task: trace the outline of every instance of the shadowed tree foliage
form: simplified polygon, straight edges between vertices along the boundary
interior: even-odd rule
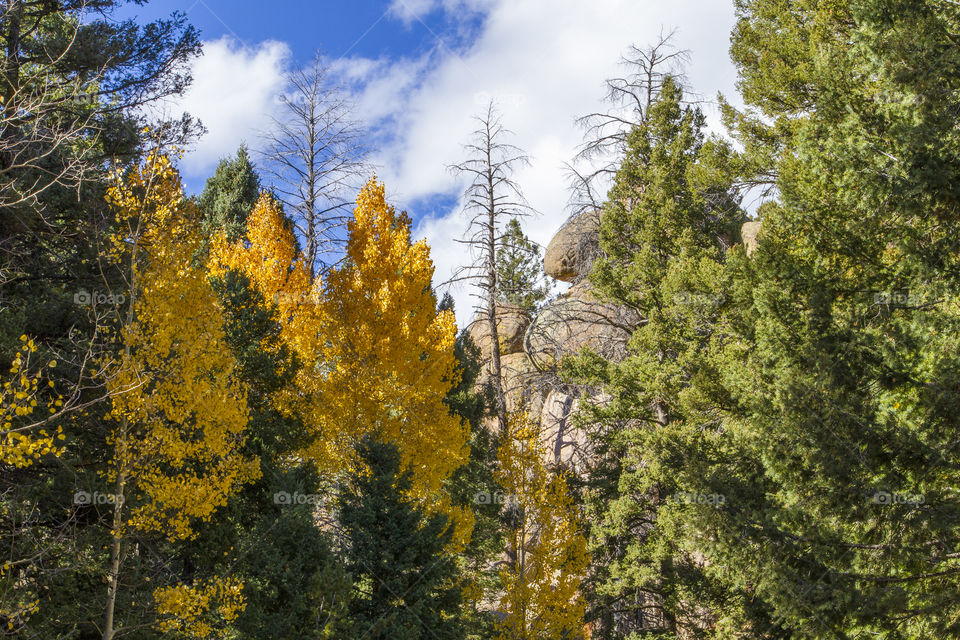
[[[346,540],[346,562],[354,587],[349,609],[349,629],[344,637],[378,640],[414,640],[426,637],[448,640],[464,639],[460,610],[462,594],[455,561],[448,548],[453,539],[453,527],[448,517],[442,514],[428,515],[408,497],[412,487],[412,473],[401,470],[400,455],[395,445],[379,442],[373,438],[367,438],[358,445],[358,456],[363,465],[345,483],[339,494],[339,517]]]
[[[117,19],[117,11],[129,3],[118,0],[0,1],[0,369],[7,373],[24,345],[34,344],[26,377],[33,378],[41,361],[45,374],[34,412],[3,421],[0,432],[4,450],[13,434],[60,433],[63,439],[27,467],[0,463],[0,539],[6,559],[0,589],[0,627],[23,638],[99,637],[102,624],[111,505],[84,503],[83,498],[95,489],[112,494],[96,471],[105,469],[110,447],[105,446],[109,389],[103,376],[96,375],[100,359],[116,356],[117,300],[131,300],[125,283],[102,256],[117,221],[105,198],[111,169],[131,166],[146,149],[191,138],[198,128],[189,118],[151,123],[149,106],[181,94],[190,82],[189,63],[201,51],[197,32],[179,15],[147,24]],[[127,560],[149,577],[159,568],[156,545]],[[132,624],[148,623],[153,615],[142,606],[127,620]]]

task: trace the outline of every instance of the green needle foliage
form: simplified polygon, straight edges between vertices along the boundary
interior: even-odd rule
[[[746,147],[745,167],[766,167],[752,179],[773,178],[779,196],[764,207],[760,248],[738,273],[740,325],[727,341],[721,373],[724,394],[714,394],[733,452],[729,508],[722,510],[709,555],[718,563],[736,567],[735,576],[771,607],[782,638],[850,637],[923,638],[956,636],[960,629],[957,559],[947,552],[959,539],[955,418],[960,408],[958,332],[958,182],[960,163],[957,126],[960,7],[950,3],[875,0],[786,3],[758,0],[740,2],[732,50],[747,102],[759,112],[727,115]]]
[[[514,217],[509,220],[498,242],[497,265],[498,299],[514,304],[533,313],[545,302],[549,293],[549,285],[544,271],[540,247],[531,241],[524,233],[518,218]]]
[[[366,439],[357,448],[363,465],[344,485],[339,495],[340,521],[347,541],[346,562],[354,587],[346,630],[342,637],[377,640],[416,640],[422,638],[453,640],[464,637],[460,616],[461,592],[455,561],[447,549],[452,539],[453,529],[447,516],[439,514],[428,517],[421,508],[410,501],[411,471],[401,471],[399,454],[395,445]]]
[[[481,352],[464,329],[458,336],[454,348],[458,363],[459,383],[447,395],[446,402],[452,414],[458,416],[470,425],[470,459],[450,477],[448,486],[454,505],[470,510],[475,520],[470,541],[458,556],[459,570],[467,585],[463,620],[467,639],[475,640],[492,637],[495,631],[493,613],[481,608],[483,595],[494,593],[500,588],[499,574],[492,569],[505,547],[505,538],[501,527],[499,489],[493,471],[496,460],[496,448],[493,436],[482,423],[493,403],[492,395],[487,387],[485,394],[474,389],[481,370]],[[437,308],[453,310],[453,298],[447,293]]]
[[[604,424],[595,439],[599,461],[586,486],[587,511],[590,515],[594,561],[588,588],[597,637],[620,637],[631,631],[667,634],[702,631],[710,622],[702,613],[709,608],[726,607],[732,594],[717,586],[712,575],[688,546],[697,536],[689,529],[689,511],[702,508],[717,492],[708,469],[684,469],[684,454],[689,448],[712,447],[703,427],[714,422],[701,397],[691,390],[691,380],[716,379],[710,357],[723,302],[725,248],[745,218],[732,191],[731,150],[726,143],[703,136],[704,117],[698,108],[683,107],[683,92],[669,75],[648,111],[646,121],[630,132],[626,153],[601,218],[601,252],[590,277],[600,296],[637,310],[645,320],[631,337],[629,358],[613,364],[589,353],[570,363],[569,371],[610,394],[610,401],[587,409],[590,421]]]
[[[206,235],[211,235],[215,230],[222,229],[227,235],[229,241],[234,242],[243,235],[246,229],[246,218],[260,196],[260,178],[250,161],[248,151],[245,146],[240,146],[234,158],[220,160],[213,176],[208,179],[204,189],[198,200],[198,206],[203,216],[203,228]]]
[[[235,577],[243,580],[246,606],[232,626],[239,637],[253,639],[270,638],[311,639],[329,637],[345,612],[350,586],[340,560],[334,555],[331,537],[315,523],[320,477],[312,464],[293,462],[295,453],[308,442],[309,432],[297,417],[283,414],[277,407],[277,394],[295,375],[301,365],[280,339],[276,307],[267,304],[244,276],[232,271],[213,283],[223,305],[227,341],[235,356],[246,388],[250,415],[246,445],[247,453],[260,458],[261,479],[243,488],[200,532],[196,539],[184,544],[180,554],[185,582],[207,576]]]
[[[764,225],[755,255],[712,247],[717,219],[686,189],[699,183],[679,180],[688,161],[682,144],[659,156],[634,143],[611,195],[611,208],[626,198],[628,215],[606,216],[601,236],[605,252],[592,277],[600,289],[648,318],[630,342],[635,354],[617,366],[583,357],[579,371],[606,385],[613,401],[593,416],[630,425],[603,444],[623,462],[609,465],[616,478],[603,478],[595,528],[618,551],[598,570],[598,592],[612,604],[632,587],[663,609],[655,624],[673,637],[822,638],[947,638],[960,632],[957,543],[960,532],[955,417],[960,409],[960,314],[958,280],[958,108],[960,7],[950,3],[874,0],[848,2],[741,0],[732,48],[749,110],[741,114],[726,106],[725,119],[745,151],[729,160],[743,183],[773,187],[760,211]],[[653,149],[677,137],[655,125]],[[637,194],[620,188],[630,175],[644,188]],[[725,166],[709,154],[696,162],[705,169]]]

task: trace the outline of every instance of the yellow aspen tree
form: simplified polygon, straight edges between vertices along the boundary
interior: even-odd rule
[[[241,453],[247,419],[245,391],[235,375],[235,361],[224,339],[221,310],[204,271],[195,265],[201,238],[193,205],[184,198],[178,174],[165,156],[151,153],[144,165],[116,175],[107,196],[117,213],[119,225],[109,255],[125,276],[130,297],[120,333],[119,357],[103,367],[113,401],[111,409],[113,458],[107,477],[114,486],[111,559],[103,639],[111,640],[116,630],[114,612],[124,545],[139,532],[154,532],[172,541],[190,538],[196,522],[208,520],[239,486],[259,476],[259,464]]]
[[[498,450],[498,468],[494,474],[507,496],[508,523],[507,540],[508,563],[500,572],[503,591],[498,607],[503,616],[497,625],[497,640],[570,640],[583,637],[584,600],[578,590],[588,564],[585,536],[581,532],[579,515],[570,495],[564,474],[547,469],[539,429],[523,411],[509,415],[508,430]]]
[[[431,286],[434,267],[426,240],[411,242],[410,219],[386,202],[384,185],[373,178],[361,190],[349,225],[346,255],[342,266],[329,270],[321,297],[326,336],[323,342],[321,391],[324,401],[319,423],[324,433],[347,428],[354,439],[373,433],[398,446],[403,466],[413,472],[413,494],[429,509],[450,512],[458,526],[456,540],[463,543],[472,525],[469,514],[452,508],[442,486],[452,473],[468,460],[468,426],[450,412],[443,399],[457,381],[454,347],[457,328],[452,311],[439,311]]]
[[[208,267],[211,277],[222,277],[230,270],[248,277],[251,286],[262,296],[266,304],[276,306],[280,323],[280,333],[283,343],[295,353],[303,365],[299,375],[277,394],[276,406],[289,414],[298,415],[308,424],[317,425],[323,400],[319,394],[317,378],[322,377],[324,369],[318,359],[322,355],[321,342],[325,331],[317,289],[310,276],[310,271],[299,248],[292,224],[287,220],[278,201],[271,194],[264,192],[248,216],[245,238],[231,243],[222,232],[211,244]],[[345,430],[316,434],[317,446],[324,448],[324,455],[318,457],[321,469],[334,472],[343,466],[343,453],[352,446],[344,440]]]
[[[200,640],[210,637],[216,630],[216,626],[220,621],[232,623],[245,608],[245,600],[242,593],[242,582],[234,577],[223,580],[213,580],[201,585],[191,586],[181,585],[159,588],[153,593],[160,619],[158,627],[161,632],[176,632],[186,637]]]
[[[269,193],[263,192],[248,218],[245,238],[231,243],[223,232],[212,241],[208,266],[211,276],[222,277],[228,270],[234,270],[248,277],[252,286],[262,295],[267,304],[275,304],[278,309],[284,341],[301,357],[308,356],[313,360],[317,356],[320,331],[317,310],[318,297],[314,289],[306,262],[299,250],[292,226],[285,217],[280,204]]]
[[[211,244],[210,272],[217,277],[230,269],[243,273],[264,298],[278,307],[283,341],[295,351],[303,366],[278,403],[284,410],[294,412],[315,429],[311,445],[302,453],[332,479],[355,467],[354,444],[372,432],[399,447],[404,467],[413,471],[415,496],[430,510],[446,511],[457,522],[456,542],[465,542],[472,526],[471,514],[452,507],[442,485],[467,459],[468,427],[451,415],[443,399],[456,382],[455,321],[452,312],[437,312],[431,285],[434,267],[425,241],[411,243],[409,219],[386,203],[383,185],[371,180],[359,194],[353,218],[349,223],[346,256],[341,266],[329,270],[325,281],[312,281],[292,228],[279,205],[268,193],[262,196],[249,217],[245,240],[231,243],[223,236]]]

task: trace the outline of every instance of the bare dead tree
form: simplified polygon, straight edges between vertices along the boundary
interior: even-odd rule
[[[471,180],[465,190],[463,209],[469,223],[464,238],[458,241],[469,247],[472,261],[456,271],[451,281],[473,281],[480,290],[477,311],[487,318],[490,343],[490,370],[495,396],[498,427],[501,433],[507,433],[507,407],[502,375],[496,313],[496,304],[499,288],[497,266],[498,247],[503,236],[502,230],[509,219],[531,214],[532,209],[526,201],[519,186],[512,178],[515,169],[529,164],[529,159],[520,148],[504,141],[512,133],[503,126],[495,105],[492,100],[482,115],[475,118],[478,125],[465,149],[467,160],[450,167],[452,171]]]
[[[304,245],[304,251],[313,276],[328,265],[328,259],[336,255],[343,239],[342,231],[347,219],[345,211],[352,203],[352,193],[369,167],[366,163],[365,131],[352,116],[352,105],[346,92],[331,81],[331,73],[318,53],[312,64],[288,74],[289,94],[284,97],[282,113],[273,119],[273,127],[264,137],[264,145],[261,154],[264,170],[278,199],[284,204]]]
[[[605,102],[611,107],[606,111],[593,112],[578,118],[576,122],[584,130],[584,140],[571,164],[566,164],[571,190],[571,208],[574,215],[590,210],[598,210],[602,200],[602,193],[609,180],[616,172],[626,150],[628,135],[634,127],[645,123],[649,109],[662,88],[665,78],[670,77],[682,86],[688,84],[684,70],[690,60],[690,51],[677,49],[673,44],[675,31],[660,34],[655,43],[646,47],[631,46],[620,61],[626,72],[623,76],[607,79]]]

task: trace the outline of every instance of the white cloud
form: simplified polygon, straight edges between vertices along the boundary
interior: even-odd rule
[[[478,38],[461,56],[439,43],[428,63],[414,70],[408,60],[392,71],[381,62],[360,102],[385,105],[384,80],[398,73],[406,80],[400,91],[390,94],[391,109],[380,110],[392,137],[376,158],[388,186],[416,218],[419,213],[414,205],[431,195],[456,193],[462,188],[445,167],[461,159],[463,147],[475,123],[471,119],[492,95],[499,103],[505,125],[517,134],[513,141],[527,151],[533,164],[515,175],[530,203],[542,214],[525,222],[526,231],[536,241],[545,245],[567,217],[567,180],[562,164],[572,158],[583,135],[573,122],[578,116],[603,108],[604,79],[620,74],[619,59],[631,43],[641,46],[654,42],[662,30],[677,28],[676,45],[691,51],[690,80],[693,89],[711,101],[719,90],[735,102],[735,73],[727,52],[734,15],[730,3],[707,0],[676,0],[670,4],[625,0],[499,0],[491,4]],[[452,240],[461,235],[464,222],[457,210],[421,221],[416,234],[429,240],[437,267],[437,282],[447,279],[463,258],[463,248]],[[450,11],[454,0],[406,0],[395,2],[399,16],[408,21],[440,7]],[[462,326],[472,305],[468,288],[453,292]],[[710,123],[718,120],[707,106]]]
[[[204,44],[204,54],[194,62],[192,70],[194,80],[186,95],[177,101],[177,109],[188,112],[202,121],[208,131],[184,159],[183,166],[185,173],[193,176],[209,174],[221,158],[232,154],[241,142],[248,141],[253,145],[259,133],[269,126],[271,116],[279,104],[277,99],[284,87],[283,75],[291,54],[287,44],[276,41],[267,41],[254,46],[247,46],[225,37]]]
[[[392,0],[389,9],[390,14],[409,25],[413,21],[422,17],[431,12],[441,4],[440,0]]]
[[[414,88],[429,64],[429,56],[418,59],[410,60],[400,60],[351,58],[333,61],[330,66],[331,71],[348,89],[352,87],[356,89],[354,97],[355,111],[354,115],[357,120],[376,127],[386,134],[391,133],[398,113],[398,106]]]
[[[408,209],[418,223],[416,236],[428,238],[437,267],[436,282],[444,281],[463,260],[464,248],[452,240],[461,235],[465,223],[459,210],[437,212],[417,210],[429,197],[457,195],[463,188],[446,167],[462,159],[462,148],[474,126],[472,119],[492,96],[499,104],[505,125],[517,134],[513,142],[525,149],[533,162],[515,175],[531,205],[542,214],[525,222],[527,233],[544,246],[567,217],[568,184],[562,164],[572,158],[583,137],[573,121],[579,116],[603,108],[604,79],[621,74],[620,57],[632,43],[643,46],[655,41],[662,30],[678,29],[675,44],[692,52],[688,76],[693,89],[711,101],[720,90],[737,104],[734,69],[728,57],[729,35],[735,19],[731,3],[714,0],[675,0],[669,3],[633,0],[393,0],[391,14],[413,29],[433,37],[417,20],[431,12],[443,10],[452,22],[484,12],[474,40],[466,48],[438,42],[432,51],[417,59],[377,59],[349,58],[333,63],[344,82],[355,89],[356,115],[374,126],[379,149],[374,160],[398,206]],[[255,144],[257,131],[266,128],[283,86],[282,73],[291,55],[286,44],[268,41],[251,48],[223,38],[205,45],[205,54],[194,66],[195,84],[180,106],[201,118],[210,130],[194,152],[184,159],[187,176],[207,175],[220,157],[231,153],[243,139]],[[453,291],[461,324],[468,320],[472,303],[468,287]],[[708,106],[709,122],[719,122]]]

